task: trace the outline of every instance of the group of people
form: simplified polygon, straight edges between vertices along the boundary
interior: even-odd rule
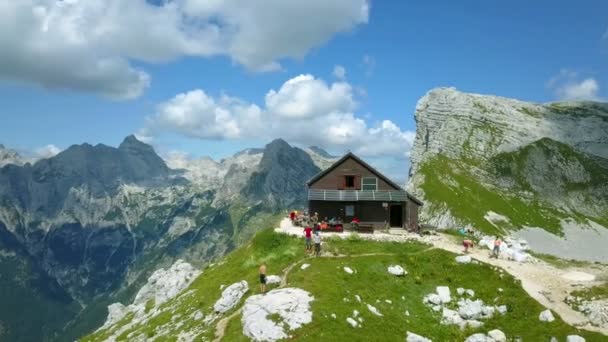
[[[490,257],[497,258],[499,257],[500,251],[500,247],[502,244],[502,240],[498,236],[494,241],[494,245]],[[462,243],[464,248],[464,253],[467,254],[469,253],[469,248],[473,248],[474,244],[472,240],[467,238],[468,239],[464,239]]]
[[[322,231],[327,230],[338,231],[342,231],[343,228],[341,219],[335,217],[330,219],[326,217],[322,219],[320,218],[318,213],[314,213],[313,215],[309,215],[306,211],[300,211],[294,210],[289,213],[289,217],[291,221],[294,226],[300,226],[304,227],[307,225],[312,225],[312,227],[320,229]]]
[[[313,228],[308,225],[304,228],[305,242],[305,248],[307,253],[312,253],[312,245],[314,241],[314,252],[316,256],[320,256],[321,248],[321,238],[320,229],[318,225],[313,225],[315,228],[313,234]]]

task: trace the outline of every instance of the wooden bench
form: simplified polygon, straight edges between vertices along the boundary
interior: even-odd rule
[[[372,233],[374,232],[374,228],[373,224],[361,223],[359,223],[357,228],[356,226],[356,231],[360,233]]]

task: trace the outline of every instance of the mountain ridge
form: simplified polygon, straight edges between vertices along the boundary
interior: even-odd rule
[[[512,99],[464,93],[452,88],[432,89],[418,102],[415,115],[417,126],[416,136],[411,154],[412,160],[408,189],[426,201],[421,213],[421,219],[433,225],[444,228],[468,226],[490,233],[508,234],[512,232],[537,227],[559,235],[572,220],[583,230],[601,222],[608,228],[605,212],[608,208],[608,190],[606,186],[608,147],[608,105],[590,102],[553,103],[548,105],[535,104]],[[504,217],[504,221],[496,222],[490,218],[495,214]]]

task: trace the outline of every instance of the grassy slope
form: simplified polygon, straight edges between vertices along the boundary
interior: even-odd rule
[[[507,304],[509,308],[508,314],[485,321],[485,326],[475,331],[486,331],[496,328],[503,330],[509,337],[520,336],[525,341],[542,341],[554,336],[563,341],[568,334],[579,334],[591,341],[605,340],[604,336],[576,330],[557,318],[553,323],[540,323],[537,316],[544,308],[526,294],[512,277],[481,264],[455,264],[453,254],[416,243],[379,243],[355,239],[326,241],[324,249],[342,257],[305,258],[301,239],[277,234],[265,229],[254,237],[251,243],[235,251],[218,264],[205,270],[184,294],[163,305],[167,310],[149,321],[124,333],[119,340],[126,340],[130,331],[136,336],[142,333],[150,337],[158,333],[157,327],[164,326],[170,332],[155,341],[176,341],[179,332],[203,327],[198,336],[210,340],[214,338],[215,326],[206,327],[199,321],[192,320],[190,315],[200,309],[207,315],[221,294],[220,285],[226,285],[245,279],[252,286],[246,296],[258,293],[257,280],[257,265],[263,261],[267,262],[270,274],[280,274],[289,264],[306,262],[313,265],[305,271],[295,266],[288,277],[289,286],[305,289],[316,298],[312,303],[313,322],[289,334],[299,341],[336,341],[359,340],[382,341],[403,341],[407,329],[438,341],[461,341],[473,332],[439,324],[440,315],[422,304],[422,297],[440,285],[449,285],[454,294],[456,287],[470,288],[476,291],[476,296],[488,303]],[[239,314],[228,323],[224,341],[245,341]],[[364,318],[363,329],[352,329],[345,320],[356,308]],[[410,273],[400,278],[389,275],[385,269],[392,264],[400,264]],[[354,294],[360,295],[364,301],[377,307],[385,317],[374,317],[363,304],[356,302]],[[88,337],[82,341],[102,341],[112,331],[104,331]],[[355,274],[349,275],[342,271],[344,265],[356,270]],[[375,256],[356,256],[364,253],[381,253]],[[333,312],[337,315],[336,321],[330,317]],[[177,315],[182,315],[172,323],[171,319]],[[502,293],[497,292],[498,287],[505,289]],[[411,313],[409,317],[404,314],[407,309]],[[128,323],[129,318],[116,326]],[[392,304],[385,303],[386,299],[392,300]]]
[[[566,191],[576,191],[576,199],[589,193],[596,187],[608,183],[608,171],[598,163],[581,153],[566,145],[547,139],[542,139],[515,152],[502,153],[483,163],[478,160],[463,158],[459,160],[450,159],[442,155],[437,155],[423,163],[418,171],[424,176],[424,182],[421,187],[425,194],[425,200],[432,203],[434,210],[440,211],[447,208],[460,221],[472,224],[476,228],[491,234],[499,233],[503,229],[510,229],[526,226],[541,227],[553,233],[561,234],[560,219],[572,216],[580,221],[588,218],[573,208],[568,215],[545,201],[543,194],[533,190],[526,178],[525,164],[529,162],[531,154],[539,151],[547,156],[557,153],[561,159],[579,162],[591,176],[590,182],[566,184]],[[493,225],[483,217],[489,210],[510,218],[510,224]],[[514,185],[511,189],[479,182],[480,177],[489,178],[495,181],[499,179],[508,179]],[[605,217],[592,217],[595,221],[608,226],[608,213]],[[521,195],[524,191],[528,194],[528,199]]]

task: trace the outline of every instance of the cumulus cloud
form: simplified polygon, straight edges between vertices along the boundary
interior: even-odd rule
[[[135,67],[132,62],[160,63],[186,56],[204,57],[225,56],[251,70],[268,71],[280,69],[279,60],[283,58],[301,58],[312,48],[320,45],[339,32],[349,31],[359,24],[368,23],[369,0],[343,0],[331,1],[319,0],[297,1],[270,0],[261,5],[253,1],[243,0],[210,1],[206,0],[165,0],[156,5],[144,0],[115,0],[95,1],[73,0],[21,0],[0,2],[0,41],[3,51],[0,55],[0,78],[20,82],[30,83],[52,88],[72,89],[92,92],[116,99],[128,99],[138,97],[150,83],[150,76],[139,67]]]
[[[344,80],[346,76],[346,69],[341,65],[336,65],[333,70],[333,74],[336,78],[340,80]]]
[[[177,95],[173,98],[159,105],[155,114],[149,118],[140,135],[149,137],[167,131],[191,137],[206,139],[268,139],[283,137],[294,143],[305,145],[315,145],[330,149],[343,150],[348,149],[365,156],[391,156],[405,159],[408,155],[414,139],[414,132],[402,130],[389,119],[373,124],[355,114],[357,106],[352,88],[347,82],[338,81],[331,84],[310,75],[301,75],[288,80],[277,90],[270,90],[265,97],[265,106],[262,107],[228,95],[222,95],[216,98],[208,95],[200,89]]]
[[[266,94],[265,101],[267,109],[279,117],[304,119],[327,114],[333,112],[345,112],[353,110],[355,106],[355,102],[353,99],[352,88],[347,82],[337,82],[329,86],[323,81],[319,79],[315,79],[312,75],[300,75],[289,80],[283,84],[279,90],[271,90]]]
[[[581,78],[577,72],[566,69],[562,69],[559,74],[548,81],[547,86],[553,90],[556,97],[561,100],[584,100],[601,101],[602,99],[599,94],[600,88],[598,83],[593,77]]]

